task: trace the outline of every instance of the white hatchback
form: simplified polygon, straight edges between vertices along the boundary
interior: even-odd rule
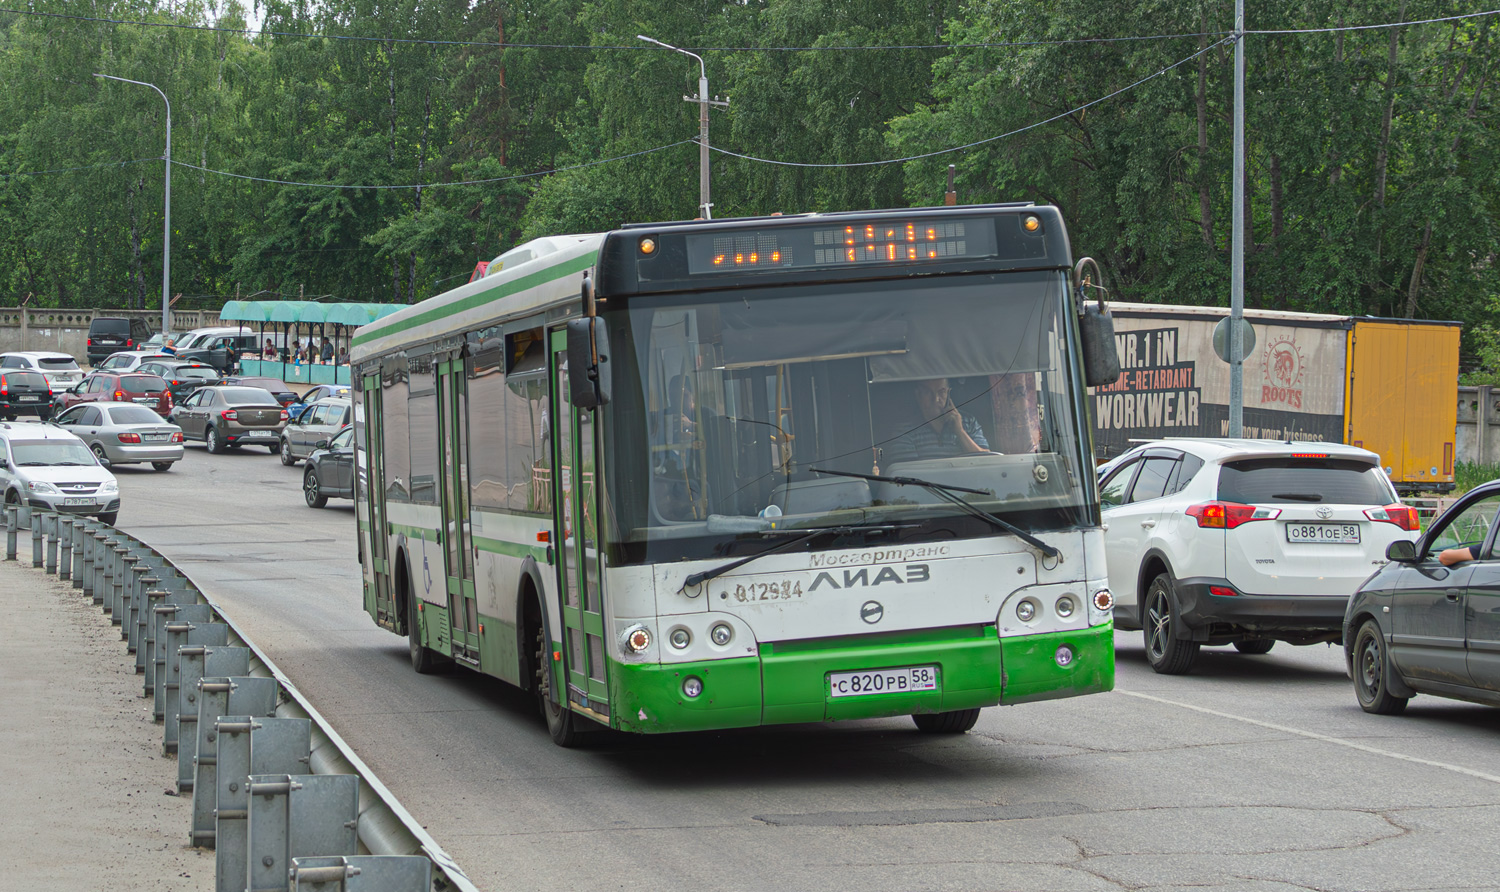
[[[20,369],[40,372],[46,379],[54,392],[64,389],[82,379],[84,373],[73,356],[67,353],[44,351],[19,351],[0,354],[0,369]]]
[[[1149,664],[1159,673],[1175,674],[1189,671],[1201,646],[1233,644],[1241,653],[1266,654],[1278,639],[1298,645],[1341,640],[1345,604],[1360,584],[1382,565],[1389,542],[1418,537],[1416,509],[1401,504],[1375,452],[1337,444],[1185,438],[1155,441],[1135,447],[1099,469],[1108,576],[1115,599],[1114,617],[1117,628],[1142,630]]]

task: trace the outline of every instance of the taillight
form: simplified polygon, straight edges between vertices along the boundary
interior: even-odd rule
[[[136,433],[127,432],[116,435],[121,443],[138,444],[142,442],[141,436]]]
[[[221,411],[221,418],[227,421],[237,421],[237,410],[230,409],[232,410],[227,410]]]
[[[1419,529],[1419,520],[1417,512],[1414,507],[1398,504],[1393,504],[1382,507],[1366,509],[1363,514],[1372,521],[1392,523],[1405,531],[1415,531]]]
[[[134,345],[133,339],[126,338],[125,345],[127,349],[133,349]]]
[[[1281,509],[1254,506],[1235,503],[1216,501],[1192,506],[1186,509],[1186,514],[1195,518],[1200,528],[1232,529],[1250,521],[1275,519],[1281,514]]]
[[[285,422],[289,420],[289,413],[283,409],[280,413],[280,421]]]
[[[185,441],[183,435],[180,431],[172,434],[171,437],[170,442],[175,443],[181,443]]]
[[[117,390],[114,394],[114,401],[121,402],[125,401],[125,396],[123,390]]]

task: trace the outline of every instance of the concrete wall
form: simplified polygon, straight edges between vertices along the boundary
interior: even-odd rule
[[[1487,386],[1459,386],[1458,391],[1458,408],[1455,450],[1457,460],[1482,464],[1500,464],[1500,390]]]
[[[96,316],[143,318],[152,332],[160,328],[161,310],[55,309],[24,308],[0,308],[0,352],[25,351],[55,351],[68,353],[82,360],[86,358],[87,334],[91,320]],[[219,324],[218,310],[206,311],[171,311],[172,329],[179,332]]]

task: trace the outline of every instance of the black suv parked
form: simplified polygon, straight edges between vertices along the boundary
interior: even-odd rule
[[[149,339],[152,333],[144,321],[138,318],[112,317],[95,317],[90,324],[87,345],[87,359],[90,365],[94,366],[115,352],[137,350],[142,342]]]
[[[7,420],[15,420],[18,415],[25,414],[35,415],[45,421],[50,417],[52,409],[52,399],[50,385],[44,376],[39,372],[27,370],[7,369],[0,372],[0,416]]]

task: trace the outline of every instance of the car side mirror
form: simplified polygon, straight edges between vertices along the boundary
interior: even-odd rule
[[[330,440],[326,439],[319,439],[315,444],[315,448],[320,449],[324,449],[329,447]]]
[[[108,468],[111,467],[111,463],[105,456],[95,455],[98,465],[104,468]]]
[[[1386,556],[1388,560],[1403,563],[1415,563],[1418,559],[1415,543],[1409,540],[1399,539],[1390,543],[1386,550]]]

